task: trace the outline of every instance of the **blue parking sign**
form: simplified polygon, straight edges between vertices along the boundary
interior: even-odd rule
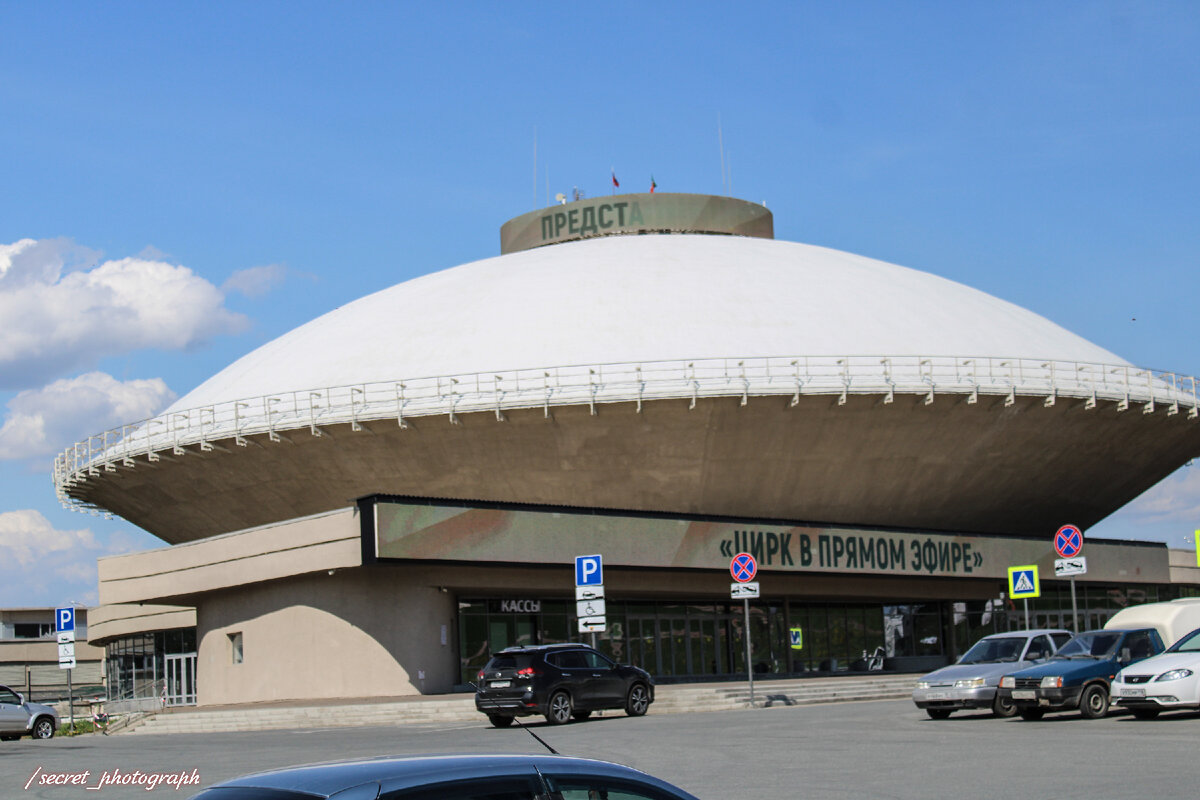
[[[56,608],[56,632],[75,631],[75,609],[72,607]]]
[[[582,586],[603,585],[602,568],[602,558],[600,554],[595,555],[579,556],[575,557],[576,577],[576,586]]]

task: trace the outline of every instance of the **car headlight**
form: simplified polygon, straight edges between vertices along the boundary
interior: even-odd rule
[[[916,688],[921,689],[928,689],[930,686],[930,682],[922,680],[916,683]]]
[[[1010,689],[1015,687],[1015,677],[1011,676],[1003,676],[1000,682],[1000,686],[1003,688],[1010,688]]]
[[[1158,676],[1155,680],[1158,681],[1171,681],[1185,678],[1193,675],[1193,671],[1185,668],[1181,668],[1168,671]]]
[[[1047,676],[1042,678],[1041,683],[1041,688],[1061,688],[1062,684],[1062,676]]]
[[[984,678],[974,678],[973,679],[957,680],[954,684],[956,688],[978,688],[983,687],[987,684]]]

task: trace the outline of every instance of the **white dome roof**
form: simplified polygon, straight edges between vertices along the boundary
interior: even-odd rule
[[[646,235],[610,237],[560,244],[477,261],[407,281],[348,304],[295,329],[239,359],[175,403],[171,410],[195,408],[225,401],[299,390],[444,375],[601,363],[768,356],[956,356],[1063,360],[1118,365],[1126,361],[1028,310],[935,275],[831,249],[775,240],[709,235]]]

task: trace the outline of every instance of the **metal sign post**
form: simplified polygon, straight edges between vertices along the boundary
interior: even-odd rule
[[[1063,525],[1056,532],[1054,543],[1055,549],[1060,558],[1065,560],[1078,558],[1081,554],[1083,543],[1083,531],[1076,525]],[[1073,570],[1069,572],[1060,573],[1058,562],[1056,561],[1056,575],[1065,574],[1070,574],[1070,582],[1071,590],[1074,632],[1078,634],[1080,630],[1076,596],[1075,579],[1074,575],[1086,572],[1086,561],[1081,571]]]
[[[735,598],[741,595],[744,605],[744,622],[745,662],[747,670],[751,707],[755,706],[755,699],[753,677],[753,668],[751,658],[751,641],[749,603],[750,593],[742,588],[749,589],[748,582],[752,581],[757,571],[757,562],[753,556],[743,552],[734,556],[731,562],[730,571],[732,576],[738,583],[731,586],[731,597]],[[753,584],[753,596],[758,597],[758,585]]]
[[[750,625],[749,602],[749,598],[743,598],[744,610],[744,624],[745,656],[748,675],[748,680],[751,706],[753,707],[755,703],[753,672],[751,660],[751,646]]]
[[[55,621],[56,637],[58,645],[59,667],[67,670],[69,716],[71,728],[74,729],[74,705],[72,675],[76,663],[74,646],[75,640],[75,607],[55,608]]]
[[[1073,627],[1074,633],[1078,634],[1080,631],[1076,594],[1075,579],[1073,575],[1070,579],[1070,583],[1072,603],[1073,618]]]

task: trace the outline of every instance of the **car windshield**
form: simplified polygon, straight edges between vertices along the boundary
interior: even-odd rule
[[[1075,637],[1065,644],[1056,654],[1056,658],[1100,658],[1109,656],[1114,652],[1121,638],[1120,632],[1097,631],[1084,633]]]
[[[1002,638],[986,638],[981,640],[968,650],[959,663],[964,664],[976,664],[1017,661],[1021,655],[1022,649],[1026,641],[1025,637],[1006,637]]]
[[[1167,652],[1200,652],[1200,629],[1199,629],[1188,634],[1169,648]]]

